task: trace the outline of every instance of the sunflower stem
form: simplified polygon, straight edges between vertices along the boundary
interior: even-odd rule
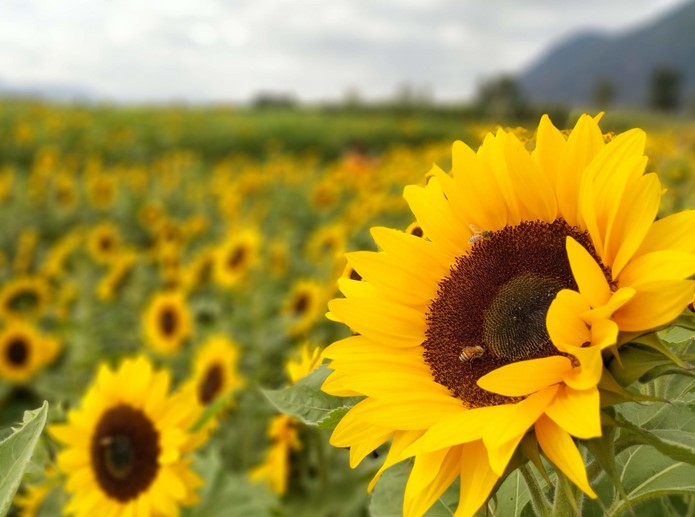
[[[563,473],[556,469],[557,477],[557,483],[555,487],[552,516],[553,517],[581,516],[582,495],[579,491],[567,478]]]
[[[550,502],[544,494],[535,476],[527,464],[520,467],[520,471],[527,485],[531,499],[531,503],[535,514],[539,517],[552,517],[552,507]]]

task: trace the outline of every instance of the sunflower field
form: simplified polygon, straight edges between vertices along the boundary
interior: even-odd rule
[[[654,405],[666,399],[681,412],[659,414],[664,426],[654,425],[647,412],[602,413],[603,441],[578,431],[554,432],[552,416],[539,416],[534,431],[525,426],[510,451],[524,450],[489,481],[474,466],[479,440],[447,449],[426,448],[433,439],[411,420],[436,421],[437,401],[408,399],[403,419],[389,406],[377,417],[372,393],[396,391],[405,382],[419,390],[421,369],[487,367],[492,353],[475,343],[441,357],[434,352],[386,352],[379,339],[409,330],[408,315],[417,304],[402,301],[428,288],[441,301],[450,283],[419,281],[451,268],[417,261],[425,243],[438,242],[455,222],[438,216],[419,217],[433,202],[403,192],[406,185],[428,192],[444,172],[456,167],[456,139],[476,150],[489,131],[507,135],[527,158],[541,142],[538,120],[498,131],[498,122],[438,114],[358,114],[177,107],[155,108],[75,106],[3,101],[0,105],[0,405],[0,514],[104,516],[292,516],[483,515],[552,515],[537,502],[549,499],[564,508],[590,496],[575,512],[588,515],[622,515],[631,509],[681,516],[695,509],[695,473],[692,355],[692,271],[692,211],[695,201],[695,123],[607,114],[600,123],[606,148],[631,126],[647,129],[645,171],[659,173],[658,221],[681,212],[681,247],[669,254],[669,266],[682,273],[678,312],[662,322],[645,314],[646,327],[616,319],[620,338],[604,345],[596,320],[582,347],[598,350],[599,372],[608,371],[612,359],[625,368],[609,370],[621,388],[592,384],[603,405],[620,398]],[[467,406],[484,409],[520,405],[534,397],[502,387],[492,373],[472,380],[459,373],[435,375],[438,388],[467,402],[461,391],[474,392],[487,378],[493,398]],[[549,358],[539,344],[528,357],[505,351],[506,341],[484,324],[485,339],[508,368],[522,359],[562,359],[575,370],[584,356],[564,349]],[[551,435],[560,440],[580,439],[589,479],[566,469],[546,441]],[[504,237],[504,230],[465,223],[462,241],[472,249],[487,249]],[[637,281],[627,287],[610,277],[608,265],[599,276],[616,299],[621,289],[641,290]],[[426,347],[440,332],[431,317],[452,304],[431,302]],[[577,118],[553,121],[569,143]],[[567,235],[591,251],[579,230],[562,233],[562,253]],[[481,495],[471,509],[458,501],[467,490]],[[477,473],[479,482],[464,489],[465,468]],[[534,229],[509,239],[535,243]],[[521,275],[521,290],[538,287],[534,278]],[[634,452],[644,469],[626,467]],[[383,425],[383,414],[402,424]],[[547,301],[541,315],[557,312]],[[540,282],[555,295],[561,288]],[[483,279],[469,290],[486,289]],[[625,155],[639,153],[625,143]],[[585,281],[572,287],[584,294]],[[400,455],[408,448],[416,461]]]

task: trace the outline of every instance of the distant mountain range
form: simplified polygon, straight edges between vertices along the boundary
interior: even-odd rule
[[[684,103],[692,103],[695,97],[695,0],[682,6],[651,23],[617,35],[608,35],[597,33],[583,33],[561,42],[519,75],[520,85],[526,96],[534,100],[582,105],[591,103],[599,82],[611,82],[614,90],[614,103],[618,105],[645,106],[648,98],[650,76],[655,67],[666,65],[680,70],[683,80]]]

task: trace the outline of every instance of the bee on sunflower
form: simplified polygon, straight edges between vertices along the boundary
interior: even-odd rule
[[[125,359],[115,371],[102,363],[94,382],[85,393],[79,408],[69,411],[66,423],[51,425],[48,433],[63,446],[57,457],[57,465],[66,478],[65,487],[70,497],[64,511],[77,517],[104,514],[114,516],[174,516],[179,514],[179,507],[193,505],[197,500],[196,489],[204,483],[192,470],[190,454],[201,442],[201,435],[189,432],[199,416],[199,408],[189,390],[183,390],[170,394],[170,373],[165,370],[155,371],[147,358]]]
[[[386,468],[409,458],[415,459],[404,493],[403,510],[405,516],[422,516],[457,478],[460,482],[457,516],[474,515],[507,473],[523,439],[530,440],[557,469],[589,497],[596,498],[575,440],[601,437],[602,382],[609,374],[604,364],[629,340],[673,322],[693,299],[695,264],[695,210],[678,213],[655,221],[662,190],[657,174],[646,173],[645,132],[635,128],[606,141],[598,125],[600,117],[582,116],[569,134],[562,134],[545,115],[540,121],[532,153],[513,133],[502,130],[487,135],[477,153],[461,142],[454,143],[451,175],[434,166],[426,186],[407,186],[404,195],[417,221],[418,233],[373,227],[372,236],[382,251],[349,253],[345,256],[362,281],[343,278],[338,283],[345,297],[329,302],[329,317],[350,327],[356,335],[334,343],[324,352],[332,371],[321,388],[330,395],[365,397],[347,412],[330,437],[334,447],[349,447],[353,466],[390,439],[389,453],[370,485],[370,491]]]

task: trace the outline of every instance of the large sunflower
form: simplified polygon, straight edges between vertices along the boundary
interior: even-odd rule
[[[334,395],[367,397],[348,412],[331,436],[332,445],[349,448],[353,467],[380,444],[392,439],[389,454],[371,487],[385,468],[414,455],[414,463],[404,495],[404,515],[422,515],[454,480],[460,476],[460,501],[456,515],[471,515],[485,502],[524,436],[531,432],[549,460],[588,495],[595,497],[574,439],[601,436],[599,380],[603,372],[603,350],[623,342],[624,334],[646,332],[672,321],[693,298],[694,286],[689,278],[695,271],[695,211],[683,212],[655,221],[662,188],[656,174],[645,174],[644,132],[635,128],[605,142],[597,119],[583,115],[566,138],[544,115],[537,131],[534,150],[530,153],[514,135],[501,130],[487,136],[477,153],[459,141],[454,144],[451,175],[434,166],[426,186],[407,186],[404,195],[425,238],[385,228],[373,228],[372,234],[382,252],[353,252],[346,257],[364,281],[341,279],[340,286],[345,298],[329,302],[330,317],[349,325],[357,335],[335,343],[325,351],[333,371],[322,388]]]
[[[100,367],[96,380],[82,399],[81,407],[68,412],[68,423],[51,426],[49,433],[66,447],[57,456],[58,467],[67,475],[66,490],[72,495],[65,511],[80,516],[106,515],[113,516],[167,516],[178,515],[178,507],[196,502],[195,489],[203,483],[190,468],[191,459],[186,456],[200,441],[198,436],[188,431],[199,416],[198,407],[191,398],[191,392],[183,390],[175,394],[169,395],[170,376],[167,371],[154,371],[148,360],[143,357],[125,360],[115,373],[106,364]]]

